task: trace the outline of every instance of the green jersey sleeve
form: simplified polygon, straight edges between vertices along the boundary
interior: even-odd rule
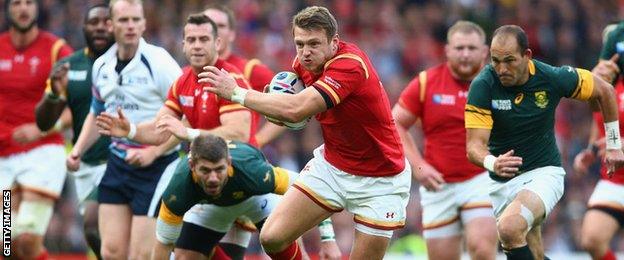
[[[591,96],[594,87],[593,76],[590,71],[582,69],[575,68],[568,66],[564,66],[560,67],[551,67],[551,79],[561,92],[561,96],[581,100],[588,100]]]

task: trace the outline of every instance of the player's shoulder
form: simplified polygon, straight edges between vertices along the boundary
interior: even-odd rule
[[[222,68],[229,72],[230,73],[238,74],[242,74],[241,70],[238,67],[231,63],[225,60],[220,59],[219,58],[215,64],[215,66],[218,68]]]
[[[492,84],[496,82],[497,81],[497,77],[495,72],[491,64],[486,64],[481,70],[473,80],[472,79],[471,85],[480,84]]]
[[[447,64],[446,63],[442,63],[435,66],[429,68],[425,70],[426,75],[428,80],[433,80],[437,78],[441,77],[447,74],[449,74],[450,70]],[[416,75],[418,77],[420,73]]]
[[[70,55],[60,60],[59,62],[71,62],[69,63],[76,62],[81,62],[88,58],[87,54],[88,52],[87,48],[83,48],[74,52]]]
[[[529,65],[529,70],[531,70],[531,62],[534,67],[534,74],[538,76],[542,76],[547,78],[556,80],[564,74],[568,73],[569,74],[575,74],[576,68],[568,65],[558,66],[551,65],[544,62],[538,60],[532,59]]]
[[[256,156],[260,154],[262,154],[257,148],[248,143],[240,141],[228,140],[228,146],[230,154],[234,160],[236,158],[241,158],[249,156]]]
[[[98,57],[94,62],[94,68],[99,68],[99,67],[108,63],[109,65],[114,63],[110,62],[111,61],[116,60],[116,54],[118,46],[118,44],[114,43],[106,52]]]
[[[64,41],[65,40],[51,33],[46,31],[40,30],[39,40],[41,41],[49,44],[53,44],[58,41]]]
[[[358,46],[352,43],[340,41],[339,44],[338,50],[335,56],[326,62],[324,66],[326,70],[329,68],[347,68],[355,66],[356,67],[361,66],[366,67],[364,60],[366,56],[365,56],[364,52],[360,50]]]

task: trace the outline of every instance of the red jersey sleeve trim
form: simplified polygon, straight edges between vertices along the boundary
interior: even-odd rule
[[[427,71],[423,71],[419,73],[420,100],[421,103],[424,103],[426,94],[427,75]]]
[[[253,69],[256,65],[260,64],[260,61],[257,59],[252,59],[245,64],[243,74],[245,78],[245,79],[250,80]]]
[[[335,90],[326,83],[320,80],[318,80],[313,84],[315,84],[321,88],[325,92],[329,94],[333,100],[334,105],[338,105],[341,102],[340,97],[335,91]]]
[[[325,63],[324,68],[325,69],[333,62],[338,59],[344,58],[353,59],[359,62],[363,68],[367,80],[369,78],[369,74],[368,69],[365,63],[362,58],[354,54],[350,53],[344,53],[346,54],[341,54],[331,59]]]
[[[60,50],[65,44],[65,40],[61,39],[58,39],[53,45],[51,49],[51,64],[55,64],[58,59]]]

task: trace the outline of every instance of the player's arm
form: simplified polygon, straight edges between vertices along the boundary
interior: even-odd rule
[[[137,125],[129,122],[127,118],[124,115],[121,109],[118,109],[116,116],[105,112],[101,113],[97,118],[97,125],[100,129],[99,132],[104,135],[122,138],[127,138],[139,143],[153,145],[161,145],[171,137],[171,133],[158,128],[157,124],[161,119],[169,117],[179,120],[180,116],[174,111],[167,106],[163,106],[159,111],[154,119],[143,122]]]
[[[406,156],[408,160],[414,169],[412,172],[413,176],[428,190],[439,190],[442,183],[444,183],[444,180],[441,174],[424,160],[421,153],[418,148],[413,137],[409,132],[410,127],[414,125],[420,119],[398,102],[393,108],[392,113],[396,123],[397,131],[401,139]]]
[[[176,241],[180,234],[183,220],[181,215],[174,214],[167,206],[164,200],[161,205],[156,225],[156,235],[157,241],[154,245],[152,252],[152,260],[166,260],[170,259],[170,255],[173,250],[175,241]]]
[[[270,122],[266,122],[258,131],[255,136],[256,141],[259,147],[261,147],[269,143],[270,143],[287,130],[287,128]]]
[[[221,126],[214,128],[210,130],[201,129],[200,131],[201,135],[205,135],[210,134],[216,135],[228,140],[236,140],[244,142],[248,141],[250,137],[251,127],[251,112],[248,109],[240,110],[220,114],[220,118]]]
[[[67,159],[67,166],[68,170],[74,171],[78,170],[81,156],[95,143],[100,136],[97,129],[95,117],[91,111],[87,116],[82,127],[81,133],[73,147]]]
[[[466,144],[467,155],[469,160],[476,165],[484,168],[497,175],[505,178],[509,178],[513,177],[517,174],[522,163],[522,158],[514,155],[514,151],[511,150],[497,156],[490,154],[488,145],[492,127],[494,123],[491,111],[488,109],[473,105],[477,103],[486,103],[482,101],[489,99],[484,98],[473,81],[473,85],[471,85],[464,117],[467,137]]]
[[[293,95],[277,93],[264,93],[239,87],[232,76],[228,75],[226,71],[220,70],[215,67],[207,66],[204,71],[198,75],[199,79],[198,83],[208,83],[215,87],[207,87],[208,90],[220,96],[241,104],[264,115],[274,118],[280,121],[290,122],[294,123],[299,122],[316,114],[327,110],[326,101],[317,89],[311,87],[306,88],[302,91]]]

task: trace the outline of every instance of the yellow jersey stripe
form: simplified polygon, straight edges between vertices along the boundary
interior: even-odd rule
[[[245,64],[243,74],[244,72],[244,77],[248,80],[250,80],[251,74],[253,70],[254,67],[258,64],[260,64],[260,61],[257,59],[252,59]]]
[[[532,60],[529,60],[528,65],[530,75],[534,75],[536,70],[535,67],[535,65]]]
[[[575,99],[582,100],[587,100],[591,97],[594,87],[594,82],[592,73],[590,71],[583,69],[577,69],[578,79],[578,83],[573,95],[571,97]]]
[[[465,123],[465,128],[469,128],[492,129],[493,124],[493,120],[490,111],[484,110],[488,112],[483,114],[483,109],[472,109],[477,107],[467,105],[465,111],[464,117]]]
[[[274,193],[282,195],[286,192],[289,187],[289,183],[290,183],[288,171],[282,168],[278,167],[273,167],[274,178],[275,182],[275,186]]]
[[[166,223],[172,225],[178,225],[182,224],[183,220],[183,216],[178,216],[173,213],[166,205],[164,202],[161,202],[161,205],[159,213],[158,218],[162,220]]]
[[[465,110],[468,111],[468,110],[487,115],[491,115],[491,111],[487,109],[480,108],[473,105],[468,104],[465,106]]]
[[[165,105],[174,110],[175,112],[182,113],[182,111],[178,105],[174,102],[170,100],[167,100],[165,103]]]
[[[235,110],[246,109],[245,107],[239,104],[228,104],[230,105],[226,105],[219,108],[219,113],[224,113],[229,112]]]
[[[341,101],[339,96],[332,87],[331,87],[326,83],[321,80],[317,80],[315,83],[324,89],[334,98],[335,102],[334,106],[335,105],[338,105]]]
[[[427,72],[425,71],[423,71],[419,73],[419,77],[420,93],[420,101],[422,104],[425,100],[426,89],[427,79]]]
[[[65,40],[61,39],[58,39],[53,45],[51,49],[51,64],[55,64],[58,58],[58,55],[61,48],[65,44]]]
[[[344,53],[346,54],[341,54],[331,59],[325,63],[324,68],[325,69],[334,61],[341,58],[346,58],[353,59],[359,62],[364,70],[366,79],[370,78],[369,77],[369,73],[366,65],[362,58],[354,54],[350,53]]]

